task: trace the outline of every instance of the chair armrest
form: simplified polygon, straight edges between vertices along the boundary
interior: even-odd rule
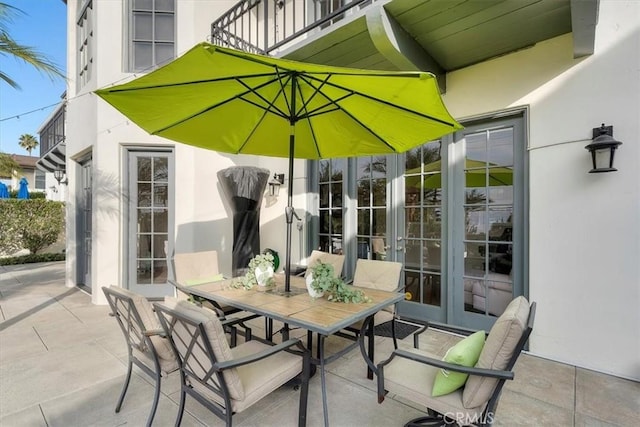
[[[514,380],[514,373],[511,371],[497,370],[472,367],[467,367],[450,363],[437,359],[404,350],[399,349],[393,352],[395,355],[421,363],[452,371],[485,377],[498,378],[496,379]]]
[[[156,336],[166,337],[165,331],[162,329],[151,329],[153,330],[149,330],[143,331],[143,335],[147,337]]]
[[[304,347],[300,339],[291,339],[289,340],[248,356],[215,364],[219,370],[224,370],[252,363],[270,356],[293,346],[297,346],[301,349],[303,353],[309,353],[309,350]]]

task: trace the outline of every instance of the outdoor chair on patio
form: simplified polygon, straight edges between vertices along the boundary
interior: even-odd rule
[[[179,364],[172,350],[169,340],[165,338],[162,327],[150,303],[145,297],[125,289],[111,286],[102,288],[112,311],[111,315],[115,317],[124,335],[127,344],[128,356],[128,368],[125,381],[115,409],[116,414],[120,411],[131,377],[133,364],[138,367],[155,381],[155,390],[153,403],[147,421],[147,426],[151,425],[155,415],[159,399],[161,386],[161,377],[178,369]]]
[[[212,250],[208,251],[202,251],[182,253],[176,253],[170,261],[176,281],[168,280],[176,289],[177,299],[191,299],[197,304],[213,310],[217,312],[220,318],[226,318],[227,316],[243,311],[238,308],[190,295],[189,286],[193,286],[201,284],[225,280],[225,277],[219,272],[217,251]],[[235,323],[235,325],[239,325],[242,329],[241,333],[247,341],[251,339],[252,335],[252,329],[243,322],[259,316],[254,315],[250,315]],[[237,328],[233,325],[228,325],[224,328],[231,334],[231,345],[235,347],[237,340]]]
[[[389,358],[377,365],[378,387],[378,402],[382,403],[386,394],[390,392],[428,408],[429,415],[409,421],[405,426],[467,425],[488,426],[495,420],[495,412],[504,383],[514,378],[513,368],[532,331],[537,304],[531,304],[522,296],[513,300],[492,327],[488,335],[481,331],[472,334],[469,330],[447,326],[446,330],[469,336],[448,350],[443,360],[431,354],[417,349],[417,338],[414,345],[416,349],[396,349]]]
[[[307,267],[304,273],[305,279],[310,273],[312,268],[319,263],[323,263],[332,265],[334,269],[336,276],[341,277],[344,263],[345,257],[344,255],[334,254],[317,250],[313,250],[307,261]]]
[[[184,301],[173,301],[154,304],[163,327],[179,360],[181,379],[180,404],[175,426],[180,426],[184,411],[186,395],[189,395],[226,422],[226,426],[231,426],[233,414],[244,410],[286,383],[300,375],[300,391],[298,424],[302,426],[306,425],[306,417],[310,368],[310,354],[298,339],[292,339],[277,345],[260,342],[256,339],[241,344],[234,348],[229,347],[219,318],[212,312]]]
[[[358,259],[356,263],[356,267],[352,284],[355,286],[392,292],[401,290],[399,283],[403,265],[397,262],[362,259]],[[375,314],[372,324],[369,325],[370,328],[388,321],[391,321],[391,332],[395,347],[397,348],[395,332],[395,306],[389,306]],[[364,321],[360,321],[347,327],[337,335],[356,341],[362,332]],[[369,355],[373,353],[374,339],[372,329],[369,334],[368,345],[368,349]],[[368,369],[367,375],[369,379],[373,379],[373,373],[371,369]]]

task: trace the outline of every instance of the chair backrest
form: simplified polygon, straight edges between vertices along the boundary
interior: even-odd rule
[[[362,259],[358,259],[356,263],[356,268],[354,273],[353,284],[355,286],[363,287],[391,292],[399,290],[399,284],[402,268],[402,264],[397,262]]]
[[[221,280],[224,277],[219,273],[217,251],[212,250],[210,251],[201,251],[175,254],[170,262],[173,266],[175,277],[175,281],[169,280],[176,287],[178,291],[176,295],[179,299],[186,299],[188,294],[182,287]]]
[[[333,254],[317,250],[313,250],[311,254],[308,259],[308,267],[305,273],[306,278],[311,272],[311,268],[321,262],[332,265],[335,273],[337,277],[341,277],[344,263],[345,257],[344,255]]]
[[[496,320],[487,337],[479,359],[474,367],[480,368],[511,371],[512,370],[532,331],[535,318],[536,302],[529,304],[525,297],[520,296],[511,301],[501,316]],[[470,375],[465,385],[462,397],[464,407],[469,408],[477,407],[487,403],[484,414],[494,413],[503,386],[506,380],[500,380],[493,378]]]
[[[235,368],[229,369],[222,372],[217,368],[217,364],[231,360],[233,356],[220,321],[213,311],[204,309],[186,301],[172,300],[167,300],[163,303],[154,303],[155,307],[163,327],[170,339],[174,351],[180,362],[180,367],[185,379],[195,390],[210,396],[214,396],[214,400],[228,408],[230,399],[241,400],[245,397],[244,389],[239,376]]]
[[[111,286],[102,288],[114,316],[117,320],[129,347],[129,352],[136,350],[151,356],[153,361],[156,357],[161,368],[166,372],[170,372],[178,367],[169,341],[159,336],[145,336],[145,331],[160,331],[162,327],[149,301],[143,296],[123,288]]]
[[[219,274],[218,260],[217,251],[211,250],[209,251],[203,251],[183,253],[176,253],[173,258],[175,277],[176,281],[182,284],[186,284],[186,281],[191,280],[205,279]]]

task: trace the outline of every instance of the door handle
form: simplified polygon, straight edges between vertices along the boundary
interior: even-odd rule
[[[396,240],[399,242],[403,240],[404,239],[401,235],[399,238],[398,236]]]
[[[401,246],[397,246],[396,249],[396,251],[402,251],[404,248]]]

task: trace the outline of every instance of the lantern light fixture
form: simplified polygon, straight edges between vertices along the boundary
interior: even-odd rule
[[[281,185],[284,184],[284,174],[280,174],[274,173],[274,175],[272,179],[268,181],[269,189],[269,195],[272,197],[277,197],[279,193]]]
[[[592,138],[592,142],[585,147],[591,154],[593,167],[588,173],[600,173],[617,171],[617,169],[613,167],[615,150],[623,143],[613,138],[613,126],[607,126],[603,123],[600,128],[593,128]]]
[[[65,174],[65,171],[61,169],[58,169],[53,172],[55,178],[59,185],[62,184],[66,185],[68,184],[68,180]]]

